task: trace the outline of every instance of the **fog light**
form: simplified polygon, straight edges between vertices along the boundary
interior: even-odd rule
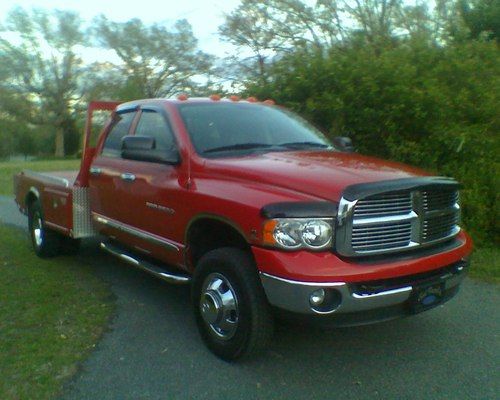
[[[324,289],[318,289],[311,293],[309,301],[310,301],[311,306],[316,307],[320,306],[323,302],[326,294]]]
[[[316,313],[321,314],[326,314],[334,312],[340,305],[342,301],[342,295],[337,289],[331,288],[322,288],[314,291],[310,293],[309,299],[311,310]]]

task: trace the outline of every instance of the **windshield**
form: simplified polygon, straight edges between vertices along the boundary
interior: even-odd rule
[[[253,152],[322,149],[332,149],[331,145],[322,133],[301,118],[287,111],[278,108],[265,105],[241,103],[196,103],[179,105],[180,113],[196,150],[201,155],[207,157],[220,157],[243,153],[249,154]]]

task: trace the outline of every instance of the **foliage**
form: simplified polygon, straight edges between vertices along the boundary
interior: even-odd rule
[[[26,144],[28,130],[33,132],[32,153],[46,153],[51,152],[60,157],[66,154],[75,154],[79,150],[83,110],[87,102],[95,99],[127,101],[136,98],[171,96],[183,91],[192,93],[214,87],[211,81],[213,58],[199,50],[190,25],[186,20],[178,20],[171,30],[160,24],[147,25],[136,18],[121,24],[100,16],[93,21],[92,29],[85,29],[78,15],[70,11],[47,11],[39,9],[28,10],[18,7],[10,11],[0,27],[0,122],[13,128],[10,138],[6,132],[0,132],[0,148],[0,159],[20,150],[18,143]],[[86,66],[81,57],[85,50],[94,46],[100,46],[116,54],[120,62],[97,62]]]
[[[23,113],[24,109],[18,110],[10,108],[11,115],[18,119],[24,119],[35,125],[52,125],[55,130],[55,155],[64,156],[64,140],[67,129],[73,122],[72,103],[77,95],[77,81],[81,73],[82,61],[76,54],[75,48],[84,42],[84,35],[81,29],[81,21],[76,13],[65,11],[56,11],[49,13],[43,10],[34,10],[30,13],[19,7],[12,10],[8,15],[2,30],[8,36],[0,36],[0,70],[4,71],[8,78],[1,81],[0,86],[4,91],[12,90],[36,111],[30,114]]]
[[[465,24],[469,29],[471,37],[476,39],[483,35],[487,38],[496,39],[499,44],[500,42],[500,1],[496,0],[475,0],[471,2],[464,0],[459,1],[459,10]]]
[[[480,248],[475,250],[472,257],[472,262],[470,272],[470,276],[497,283],[500,283],[500,249],[497,247],[487,247],[485,248]]]
[[[13,153],[14,146],[13,146],[12,142],[12,138],[5,130],[1,130],[3,131],[0,131],[0,160],[5,159]]]
[[[169,30],[164,26],[157,24],[146,26],[140,19],[133,19],[124,23],[119,23],[110,21],[103,14],[94,21],[94,30],[98,43],[105,48],[113,50],[122,61],[122,65],[114,67],[113,74],[123,76],[125,90],[119,98],[125,99],[162,97],[170,96],[183,91],[189,91],[196,85],[193,79],[196,75],[201,75],[207,72],[210,68],[212,61],[210,56],[197,49],[197,40],[194,36],[190,24],[185,20],[180,20],[175,23],[173,30]]]
[[[41,260],[35,256],[30,247],[28,238],[25,233],[19,230],[0,225],[0,270],[2,277],[0,284],[0,330],[1,334],[0,349],[0,399],[49,399],[59,394],[64,383],[76,373],[78,365],[91,351],[100,337],[113,309],[109,289],[98,279],[92,275],[84,261],[66,257],[50,260]]]
[[[22,131],[18,131],[18,134],[16,142],[16,148],[17,152],[23,155],[26,160],[28,156],[33,154],[34,144],[34,140],[32,132],[28,130],[24,130]]]
[[[262,1],[242,0],[241,4],[232,12],[226,15],[226,22],[218,29],[222,39],[227,41],[240,48],[251,50],[251,55],[239,60],[239,64],[248,77],[253,77],[261,83],[266,83],[267,65],[274,52],[289,52],[295,47],[306,48],[310,45],[321,51],[323,43],[331,43],[336,40],[338,16],[332,2],[319,1],[315,6],[309,6],[298,0],[266,0]]]

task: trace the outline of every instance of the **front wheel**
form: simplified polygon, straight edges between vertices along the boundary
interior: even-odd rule
[[[239,249],[233,248],[220,248],[209,252],[201,258],[196,268],[193,281],[192,296],[196,320],[201,336],[211,351],[222,359],[233,360],[254,354],[264,349],[269,344],[273,331],[273,322],[272,315],[253,261],[249,254]]]

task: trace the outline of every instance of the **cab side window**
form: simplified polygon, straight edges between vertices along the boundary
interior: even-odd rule
[[[175,143],[173,134],[164,118],[160,113],[150,110],[143,110],[139,122],[135,131],[135,135],[142,136],[149,136],[155,138],[155,150],[160,152],[172,149]]]
[[[103,156],[114,157],[121,157],[121,141],[124,136],[128,135],[129,130],[136,113],[135,111],[116,113],[115,119],[108,135],[105,140],[102,153]]]

